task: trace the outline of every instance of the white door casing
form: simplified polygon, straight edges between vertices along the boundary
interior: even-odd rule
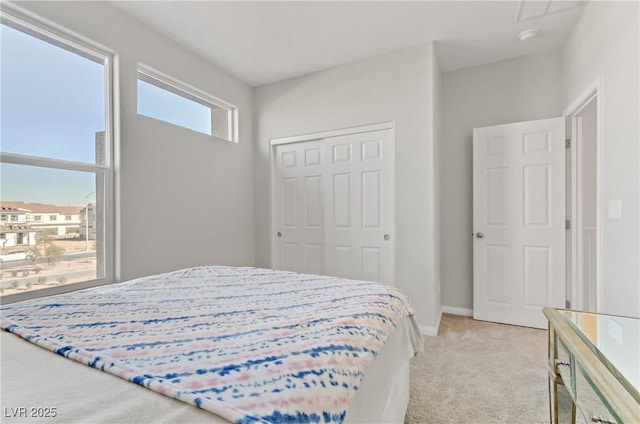
[[[568,160],[570,174],[567,185],[572,225],[567,238],[568,285],[570,289],[567,295],[571,302],[571,308],[596,312],[601,311],[601,286],[602,272],[601,259],[602,243],[601,224],[602,216],[597,205],[601,203],[599,199],[602,191],[600,186],[602,179],[601,154],[601,102],[597,101],[601,94],[602,84],[601,77],[597,77],[575,100],[562,114],[566,117],[571,139],[571,148]],[[586,152],[592,158],[584,163]],[[583,202],[591,196],[591,202]]]
[[[303,141],[273,146],[273,264],[274,268],[314,274],[321,274],[393,284],[394,242],[394,218],[393,165],[394,161],[393,130],[389,128],[373,131],[359,131],[338,135],[331,133],[321,140]]]
[[[473,144],[474,311],[475,319],[540,328],[546,328],[546,320],[540,309],[545,306],[564,307],[565,287],[565,118],[548,119],[473,129]]]

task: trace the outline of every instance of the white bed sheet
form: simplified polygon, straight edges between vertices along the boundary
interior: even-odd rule
[[[0,342],[1,359],[0,372],[0,410],[2,423],[203,423],[229,423],[216,415],[157,393],[109,374],[65,358],[28,342],[13,334],[2,331]],[[409,396],[409,359],[424,348],[417,325],[411,316],[400,323],[380,353],[368,368],[361,386],[345,417],[345,423],[401,423],[405,414]],[[55,408],[55,417],[39,417],[38,413],[51,413],[51,408]],[[43,374],[49,375],[49,383],[42,384],[41,379]]]

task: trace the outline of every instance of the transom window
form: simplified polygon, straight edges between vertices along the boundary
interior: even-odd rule
[[[139,64],[138,70],[137,99],[137,114],[153,118],[219,138],[228,141],[237,142],[237,107],[200,90],[144,65]]]

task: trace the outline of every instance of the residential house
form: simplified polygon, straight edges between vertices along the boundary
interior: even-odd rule
[[[23,223],[32,231],[39,232],[43,232],[57,238],[68,238],[77,237],[79,233],[81,221],[80,216],[81,207],[77,206],[63,206],[48,204],[34,203],[30,203],[18,201],[1,201],[3,208],[25,211],[22,218],[14,218],[15,215],[7,213],[7,217],[11,219],[24,219]]]
[[[27,210],[19,208],[7,206],[3,204],[0,208],[0,247],[4,248],[8,248],[20,246],[31,246],[36,244],[36,231],[31,228],[27,224]]]
[[[85,207],[80,210],[80,218],[79,235],[81,239],[86,240],[96,240],[96,208],[94,203],[90,203]]]

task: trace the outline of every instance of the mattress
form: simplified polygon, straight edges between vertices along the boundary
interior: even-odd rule
[[[243,422],[244,416],[237,418],[202,409],[150,391],[146,385],[128,384],[115,375],[103,372],[47,351],[12,334],[2,333],[2,405],[4,422],[224,422],[232,421]],[[392,331],[374,354],[375,359],[366,365],[355,394],[350,399],[346,414],[339,417],[339,422],[402,422],[408,399],[409,358],[422,348],[421,338],[410,312],[409,308],[398,315],[401,319],[392,325]],[[195,275],[211,281],[211,276],[230,275],[235,278],[221,280],[226,284],[250,280],[253,284],[278,281],[286,285],[275,284],[276,289],[304,286],[303,291],[320,283],[328,283],[339,299],[345,295],[344,287],[350,293],[358,293],[360,285],[369,297],[372,283],[340,281],[326,277],[311,276],[250,268],[207,267],[150,277],[146,280],[123,283],[129,289],[136,286],[144,288],[147,282],[157,287],[153,297],[157,299],[166,288],[162,282],[173,280],[178,281],[180,293],[185,291],[185,282]],[[7,317],[19,322],[20,313],[28,310],[10,305],[3,309],[3,327],[7,327]],[[48,300],[34,302],[29,306],[60,305],[71,300],[63,296],[55,296],[55,303]],[[112,298],[117,287],[90,289],[89,297],[108,292]],[[39,326],[27,320],[22,323],[23,330],[31,325],[31,329],[21,334],[29,339]],[[308,292],[292,302],[301,304],[300,299],[310,299]],[[334,304],[344,308],[340,300],[333,300]],[[258,296],[257,303],[265,299],[263,293]],[[236,287],[240,292],[252,289]],[[390,291],[392,297],[399,296],[397,292]],[[273,301],[262,303],[274,307]],[[327,309],[319,313],[327,317]],[[327,340],[331,340],[331,332],[327,332]],[[271,418],[262,421],[273,422],[278,421]],[[353,328],[354,322],[349,321],[348,327]],[[252,286],[255,291],[263,285]]]

